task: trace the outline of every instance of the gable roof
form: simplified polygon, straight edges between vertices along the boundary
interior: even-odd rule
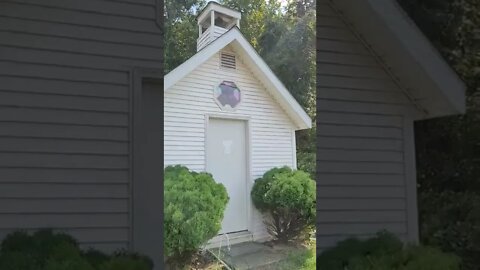
[[[453,69],[452,69],[396,1],[397,0],[364,0],[360,1],[342,0],[329,0],[321,2],[328,3],[333,7],[339,9],[344,16],[345,21],[351,25],[378,54],[382,60],[393,72],[413,98],[413,102],[424,109],[423,115],[418,115],[416,119],[422,119],[462,113],[465,113],[465,86]]]
[[[242,57],[245,63],[264,85],[268,91],[285,111],[295,124],[298,129],[306,129],[312,127],[312,121],[308,115],[277,77],[242,34],[237,27],[233,27],[228,31],[198,52],[193,56],[182,64],[164,76],[164,91],[170,88],[175,84],[213,56],[215,54],[228,45],[231,45]]]

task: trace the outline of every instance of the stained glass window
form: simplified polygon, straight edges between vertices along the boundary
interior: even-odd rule
[[[240,103],[241,99],[241,92],[240,90],[234,82],[228,81],[224,81],[218,85],[215,89],[214,94],[218,104],[223,108],[226,109],[233,109]]]

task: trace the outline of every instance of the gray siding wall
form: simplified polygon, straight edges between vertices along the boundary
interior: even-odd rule
[[[412,121],[408,115],[412,113],[413,107],[401,90],[397,87],[366,45],[362,42],[349,25],[329,2],[325,0],[318,2],[317,29],[317,120],[318,131],[317,220],[318,248],[324,249],[349,236],[368,237],[383,229],[389,230],[405,240],[413,240],[417,239],[414,160],[412,139],[413,135]]]
[[[81,244],[100,248],[107,251],[129,247],[131,238],[130,141],[131,74],[133,67],[161,68],[163,55],[161,30],[157,25],[157,4],[155,0],[46,0],[2,0],[0,4],[0,239],[13,229],[35,229],[45,227],[52,227],[67,231],[80,240]]]

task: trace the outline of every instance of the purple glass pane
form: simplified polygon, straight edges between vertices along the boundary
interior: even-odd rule
[[[217,99],[220,103],[222,106],[229,105],[233,108],[234,108],[240,103],[241,99],[241,95],[240,91],[236,85],[235,83],[228,81],[223,81],[218,87],[220,91],[219,91],[217,95]]]

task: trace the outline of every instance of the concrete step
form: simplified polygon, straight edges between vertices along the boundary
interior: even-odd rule
[[[213,238],[207,243],[206,247],[207,249],[211,249],[220,247],[224,247],[230,245],[230,246],[246,242],[252,242],[253,240],[253,236],[251,232],[245,231],[246,232],[229,233],[231,234],[223,235],[219,235]]]

